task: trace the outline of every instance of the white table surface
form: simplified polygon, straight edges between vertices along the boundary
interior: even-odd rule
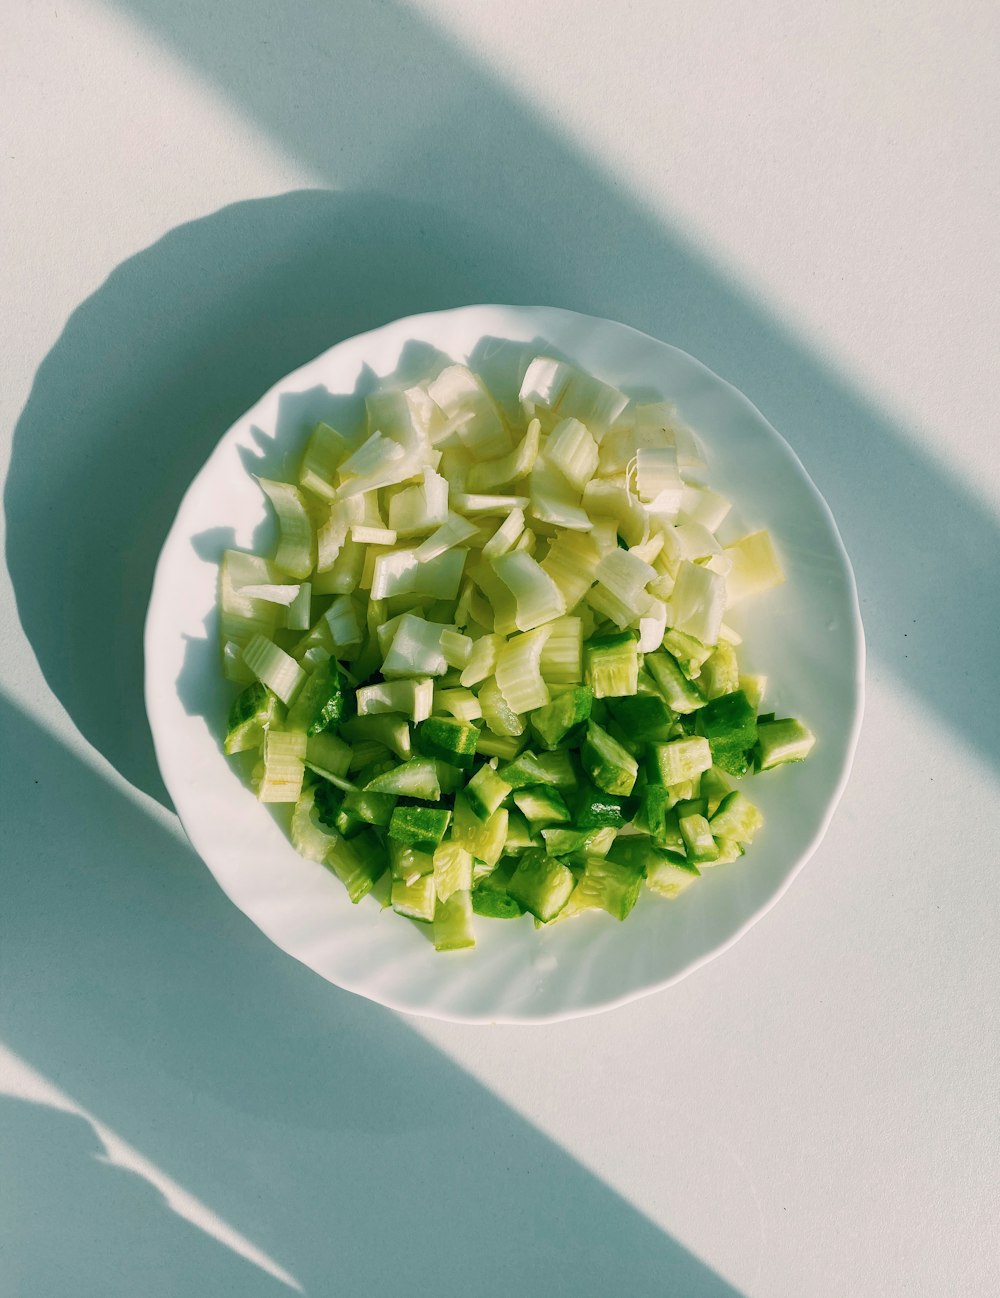
[[[0,8],[0,427],[6,476],[6,569],[0,578],[0,925],[0,1294],[28,1298],[202,1295],[408,1295],[975,1296],[999,1292],[1000,718],[1000,451],[998,447],[1000,10],[983,0],[832,4],[544,0],[309,3],[305,0],[22,0]],[[544,1029],[480,1029],[407,1020],[330,987],[274,949],[221,895],[165,808],[142,715],[138,636],[154,557],[179,494],[217,435],[276,377],[344,335],[416,309],[486,300],[558,304],[624,320],[690,350],[746,392],[793,444],[832,506],[857,569],[870,653],[867,718],[850,787],[824,844],[784,900],[732,950],[675,988],[604,1016]]]

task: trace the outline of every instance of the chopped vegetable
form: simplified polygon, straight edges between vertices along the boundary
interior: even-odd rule
[[[756,805],[733,780],[806,758],[816,739],[799,720],[758,715],[767,680],[739,672],[740,635],[723,620],[728,608],[785,580],[773,541],[761,530],[727,545],[717,535],[731,504],[704,485],[705,463],[693,434],[668,403],[632,404],[622,391],[562,360],[540,355],[524,371],[518,414],[500,407],[477,374],[455,363],[423,382],[382,386],[366,397],[363,427],[339,430],[323,422],[312,427],[294,482],[258,479],[277,519],[277,546],[269,558],[227,550],[219,572],[223,674],[240,685],[223,736],[226,754],[256,753],[253,783],[262,802],[291,804],[289,835],[299,854],[338,875],[353,903],[374,890],[380,905],[426,925],[439,952],[475,948],[474,916],[514,919],[528,911],[539,925],[597,910],[624,921],[643,889],[672,900],[697,883],[703,869],[739,861],[764,824]]]

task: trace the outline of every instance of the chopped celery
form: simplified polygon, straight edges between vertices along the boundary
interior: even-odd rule
[[[403,614],[398,618],[390,646],[384,656],[381,672],[386,679],[419,676],[443,676],[448,666],[442,647],[442,626],[411,614]]]
[[[258,789],[258,797],[261,802],[270,803],[297,802],[301,791],[305,772],[306,736],[302,733],[267,730],[264,745],[264,770]]]
[[[549,691],[540,674],[539,666],[541,653],[548,636],[547,626],[512,637],[498,654],[496,669],[496,682],[506,702],[513,712],[521,714],[543,706],[550,701]]]
[[[557,469],[574,489],[581,492],[594,476],[598,465],[598,447],[593,437],[585,425],[575,418],[568,418],[561,421],[550,433],[545,452],[547,462]]]
[[[541,654],[540,668],[543,679],[551,685],[559,683],[578,684],[582,678],[582,619],[577,616],[568,616],[555,619],[550,625],[550,633]]]
[[[292,658],[271,641],[260,635],[255,635],[243,649],[243,660],[259,681],[268,687],[286,705],[291,703],[306,680],[306,674]]]
[[[563,615],[566,611],[565,600],[557,585],[531,556],[521,551],[514,551],[495,558],[492,562],[495,573],[508,588],[516,601],[517,609],[515,620],[518,631],[530,631]]]
[[[460,682],[463,687],[472,687],[492,676],[495,672],[499,654],[505,644],[504,636],[489,634],[474,642],[469,661],[462,671]]]
[[[281,570],[296,578],[307,578],[315,566],[316,550],[312,523],[305,500],[297,487],[290,484],[258,478],[259,484],[271,502],[278,520],[279,530],[279,543],[274,559],[275,565]]]
[[[334,428],[322,422],[315,426],[304,453],[299,475],[299,485],[332,501],[335,495],[334,481],[339,467],[350,451],[350,443]]]
[[[753,595],[759,594],[781,584],[785,578],[769,532],[760,531],[744,537],[723,552],[732,558],[732,565],[726,580],[727,605],[731,606]]]
[[[429,679],[413,680],[412,679],[381,683],[360,688],[356,692],[357,711],[359,716],[363,716],[381,713],[405,713],[415,722],[426,720],[430,715],[433,702],[433,681]]]
[[[459,687],[441,690],[435,689],[434,698],[435,711],[443,710],[459,720],[469,722],[482,718],[483,710],[481,702],[471,690]]]

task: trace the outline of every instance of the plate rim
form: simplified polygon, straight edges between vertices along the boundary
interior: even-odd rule
[[[164,537],[155,565],[143,630],[143,696],[157,764],[186,837],[221,891],[268,941],[332,985],[403,1015],[439,1021],[472,1025],[543,1026],[604,1013],[668,989],[727,952],[780,901],[818,849],[842,799],[854,765],[865,711],[867,647],[855,573],[835,516],[791,444],[742,391],[687,351],[622,321],[560,307],[490,303],[471,303],[399,317],[338,340],[280,377],[223,431],[187,485]],[[181,808],[169,775],[162,734],[167,728],[154,685],[156,605],[163,582],[167,553],[175,539],[189,500],[207,464],[230,433],[279,390],[341,346],[361,342],[384,331],[417,325],[422,321],[479,312],[523,313],[529,317],[542,314],[590,324],[610,325],[647,343],[666,348],[724,390],[763,424],[792,463],[830,529],[838,564],[844,577],[855,647],[851,723],[847,734],[841,768],[815,832],[775,890],[755,908],[733,932],[665,978],[591,1004],[531,1015],[513,1013],[479,1014],[400,1004],[390,995],[375,994],[361,985],[349,986],[313,969],[307,962],[266,933],[223,884],[198,845],[197,836]]]

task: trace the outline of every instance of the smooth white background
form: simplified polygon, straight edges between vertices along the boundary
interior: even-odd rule
[[[819,1295],[982,1295],[998,1291],[998,943],[1000,453],[997,448],[999,17],[989,3],[815,4],[343,3],[52,0],[5,6],[0,18],[0,393],[8,569],[0,580],[0,855],[4,868],[0,1053],[0,1294],[330,1294]],[[219,894],[165,810],[140,712],[137,639],[154,556],[180,492],[217,435],[279,375],[341,337],[413,310],[486,300],[541,301],[623,319],[692,352],[747,393],[795,447],[839,519],[858,576],[869,642],[869,704],[853,780],[825,843],[780,905],[729,953],[669,991],[597,1019],[538,1029],[478,1029],[407,1021],[331,988],[275,951]]]

